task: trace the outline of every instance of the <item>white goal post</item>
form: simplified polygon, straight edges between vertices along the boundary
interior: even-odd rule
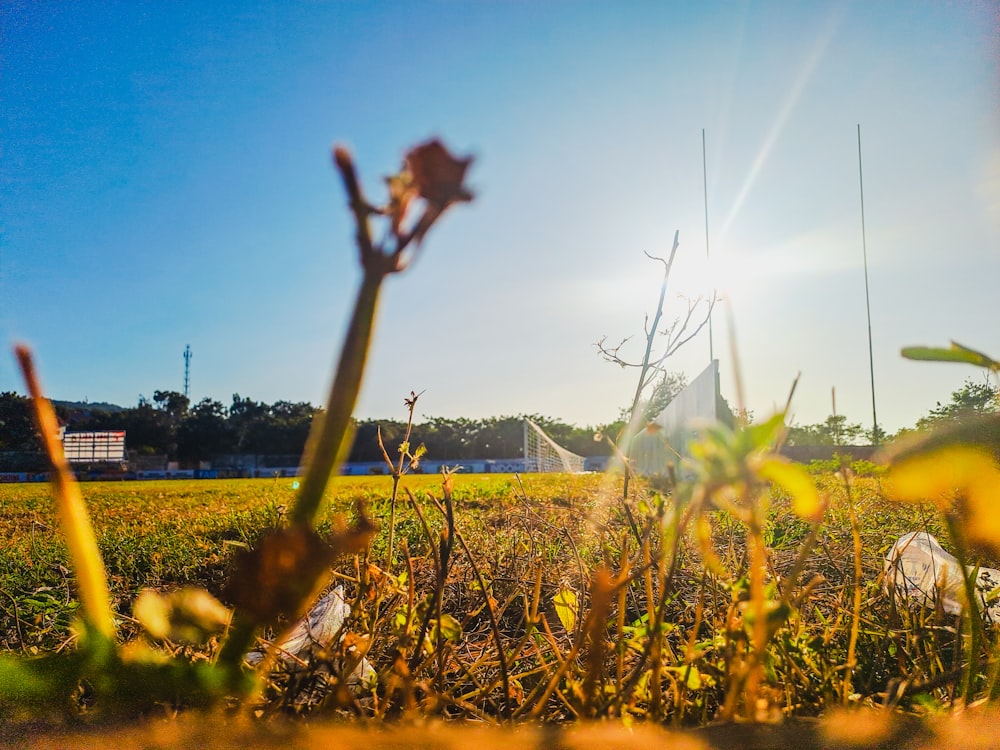
[[[694,438],[700,428],[719,421],[719,403],[721,399],[720,391],[719,360],[712,360],[710,364],[679,393],[653,421],[663,428],[667,441],[678,451],[684,455],[689,441]]]
[[[553,440],[532,420],[524,418],[524,452],[525,470],[529,472],[553,472],[580,473],[584,471],[584,458],[562,447]]]

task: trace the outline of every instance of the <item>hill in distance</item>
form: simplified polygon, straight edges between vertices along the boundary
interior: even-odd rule
[[[55,406],[62,407],[71,410],[114,413],[125,411],[126,408],[118,405],[105,402],[88,402],[57,400],[52,400],[51,403]]]

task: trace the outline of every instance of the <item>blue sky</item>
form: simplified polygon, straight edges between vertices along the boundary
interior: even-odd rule
[[[451,211],[435,229],[414,268],[387,283],[358,416],[404,419],[403,396],[423,390],[417,416],[480,417],[533,412],[587,426],[614,420],[634,389],[633,373],[601,361],[593,344],[633,335],[633,357],[659,290],[659,267],[642,253],[665,254],[676,229],[681,240],[666,316],[681,314],[687,296],[718,285],[727,297],[712,323],[724,394],[736,403],[734,373],[740,373],[748,407],[761,416],[783,403],[796,373],[802,372],[792,411],[799,424],[824,420],[835,387],[838,412],[869,426],[871,403],[858,187],[857,124],[861,124],[876,396],[880,422],[891,431],[911,424],[977,372],[969,367],[907,362],[898,356],[902,345],[960,342],[999,356],[995,281],[1000,277],[1000,26],[996,4],[985,2],[722,2],[486,2],[4,3],[0,127],[0,329],[5,343],[31,343],[51,397],[135,404],[140,394],[183,387],[183,348],[192,346],[191,398],[322,401],[359,275],[341,185],[329,161],[332,142],[353,149],[370,197],[381,198],[381,177],[396,170],[407,147],[434,134],[476,161],[468,177],[478,199]],[[684,348],[671,367],[693,378],[709,359],[704,336]],[[706,265],[701,136],[706,131],[711,268]],[[0,390],[24,390],[9,354],[0,358]]]

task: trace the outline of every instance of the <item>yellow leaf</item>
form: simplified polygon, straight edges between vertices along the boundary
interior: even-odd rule
[[[885,484],[889,498],[902,501],[933,501],[944,510],[949,509],[956,498],[961,497],[965,502],[964,509],[968,514],[964,524],[970,539],[1000,549],[1000,516],[997,512],[1000,501],[1000,467],[989,452],[970,446],[946,446],[901,460],[888,473]]]
[[[170,630],[170,605],[164,597],[149,588],[142,591],[133,606],[133,615],[150,635],[158,639],[164,639],[168,637]]]
[[[681,668],[681,672],[686,675],[686,685],[689,690],[699,690],[702,686],[702,680],[701,675],[697,668],[692,666],[690,667]]]
[[[187,587],[164,595],[149,589],[142,591],[133,606],[133,614],[149,635],[158,640],[167,639],[191,643],[202,643],[213,633],[221,632],[230,621],[231,612],[208,592],[194,587]]]
[[[757,470],[759,476],[772,482],[788,492],[791,497],[793,511],[799,516],[808,520],[817,521],[821,519],[825,510],[825,505],[810,475],[800,466],[775,457],[768,457],[762,461]]]
[[[973,540],[990,545],[996,550],[1000,550],[1000,478],[1000,470],[994,462],[992,468],[976,477],[969,487],[967,493],[967,503],[970,516],[966,531]]]
[[[894,500],[915,502],[932,501],[944,509],[950,506],[956,494],[966,490],[998,470],[989,453],[980,449],[964,446],[948,446],[904,459],[891,468],[886,478],[887,495]]]
[[[557,615],[565,630],[569,632],[574,630],[576,622],[578,607],[577,595],[570,589],[562,589],[554,598],[554,604]]]

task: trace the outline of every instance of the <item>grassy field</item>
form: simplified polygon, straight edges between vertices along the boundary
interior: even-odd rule
[[[321,535],[356,516],[358,500],[382,527],[365,553],[338,559],[333,571],[351,603],[350,638],[362,645],[379,677],[380,687],[360,694],[338,690],[329,666],[337,655],[321,653],[293,674],[273,674],[259,702],[259,712],[359,716],[383,720],[406,713],[485,721],[534,718],[555,722],[590,717],[664,721],[680,726],[704,724],[725,711],[731,683],[743,675],[750,640],[747,526],[724,511],[711,512],[710,560],[693,532],[673,541],[664,536],[672,505],[665,497],[641,485],[623,505],[620,478],[598,475],[454,476],[450,497],[454,520],[449,528],[440,476],[404,476],[395,527],[395,560],[386,564],[391,477],[339,478],[330,484]],[[882,559],[900,534],[925,527],[948,544],[932,507],[887,503],[878,478],[823,475],[816,478],[830,505],[818,527],[791,511],[787,497],[773,493],[762,534],[767,549],[769,632],[761,669],[756,718],[812,717],[836,707],[889,705],[913,714],[936,713],[949,705],[960,677],[959,618],[928,610],[897,608],[882,589]],[[130,608],[141,589],[200,585],[224,601],[233,557],[281,520],[295,490],[291,479],[83,484],[107,571],[123,639],[141,638]],[[31,654],[67,647],[77,604],[72,574],[46,485],[5,485],[0,496],[0,582],[3,649]],[[174,652],[192,647],[167,641],[157,647]],[[678,552],[672,559],[653,551],[671,544]],[[214,640],[198,648],[210,657]]]
[[[95,482],[81,485],[108,573],[117,611],[127,619],[133,599],[142,588],[196,584],[220,595],[234,552],[252,544],[264,530],[280,524],[295,494],[294,479],[219,480],[123,482]],[[71,634],[69,628],[76,605],[68,555],[58,525],[51,487],[46,484],[10,484],[0,487],[0,537],[6,541],[0,551],[0,582],[2,625],[0,646],[13,651],[55,648]],[[525,492],[565,508],[589,509],[600,495],[604,482],[594,476],[532,477],[456,475],[454,497],[463,521],[481,529]],[[376,520],[387,518],[392,478],[382,477],[338,477],[328,489],[326,530],[337,516],[351,516],[358,501],[364,501]],[[426,554],[427,542],[413,513],[401,504],[396,535],[408,541],[415,555]],[[411,475],[406,477],[404,485],[418,496],[434,491],[440,496],[440,476]],[[379,535],[372,544],[372,558],[385,554],[386,534]]]

